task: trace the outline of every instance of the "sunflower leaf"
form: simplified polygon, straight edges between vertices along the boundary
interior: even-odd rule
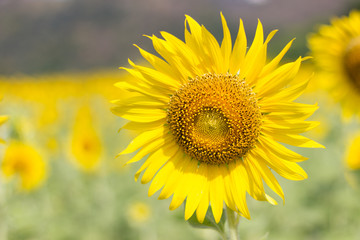
[[[200,223],[197,219],[196,214],[193,214],[187,221],[192,227],[197,228],[208,228],[213,229],[221,233],[221,234],[224,233],[225,224],[226,218],[226,211],[224,210],[220,220],[219,223],[216,223],[210,206],[208,209],[204,220],[203,223]]]

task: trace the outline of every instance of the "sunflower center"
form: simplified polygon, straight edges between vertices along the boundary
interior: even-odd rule
[[[235,75],[211,74],[207,74],[191,79],[178,90],[170,99],[167,119],[171,133],[173,134],[177,142],[183,149],[185,153],[198,160],[210,164],[226,164],[245,155],[255,144],[260,132],[261,124],[261,113],[257,103],[255,94],[249,86]]]
[[[228,124],[224,115],[218,109],[214,108],[204,107],[198,114],[195,118],[194,123],[194,134],[200,141],[200,139],[204,142],[208,141],[209,142],[220,142],[224,140],[228,134],[229,128]]]
[[[347,50],[344,57],[344,61],[345,69],[352,82],[354,83],[355,87],[359,88],[360,90],[360,37],[358,37],[350,41],[350,42],[347,48]]]

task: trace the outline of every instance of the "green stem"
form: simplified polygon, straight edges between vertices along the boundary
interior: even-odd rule
[[[227,218],[229,229],[229,240],[240,240],[239,236],[238,231],[239,216],[232,210],[228,207],[226,207]]]
[[[226,233],[224,232],[226,231],[218,231],[221,236],[223,240],[228,240],[227,237]]]

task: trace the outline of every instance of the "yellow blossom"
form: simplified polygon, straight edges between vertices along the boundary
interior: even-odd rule
[[[322,25],[317,32],[310,35],[308,41],[311,53],[314,57],[314,61],[316,65],[316,80],[322,88],[328,91],[335,101],[340,102],[343,112],[343,116],[347,119],[353,115],[360,115],[358,104],[360,101],[360,17],[360,11],[354,9],[349,15],[340,18],[336,17],[333,18],[330,25]]]
[[[87,106],[85,106],[80,108],[77,114],[75,121],[71,142],[71,151],[78,166],[85,171],[94,171],[98,166],[100,162],[102,150],[102,144],[97,130],[94,125],[93,121],[93,117],[91,113],[91,109]]]
[[[123,128],[136,131],[138,135],[119,155],[134,153],[128,164],[139,161],[148,156],[135,175],[136,180],[141,178],[141,183],[150,183],[149,196],[160,190],[159,200],[171,197],[170,210],[177,209],[186,199],[185,214],[186,221],[195,213],[199,222],[203,222],[210,204],[215,221],[219,222],[223,212],[224,203],[230,209],[245,217],[251,218],[246,201],[247,193],[255,199],[273,204],[278,204],[265,190],[265,184],[284,200],[284,192],[272,172],[276,172],[281,176],[291,180],[302,180],[307,178],[307,174],[297,163],[308,159],[288,149],[282,143],[300,147],[318,148],[323,146],[300,134],[317,126],[319,122],[305,121],[316,110],[318,106],[293,102],[305,91],[309,79],[293,82],[304,58],[300,57],[296,60],[283,65],[278,64],[291,46],[292,40],[273,60],[267,61],[267,50],[268,44],[277,31],[273,31],[264,39],[262,24],[259,20],[253,43],[248,47],[242,19],[234,45],[224,16],[221,14],[223,30],[223,39],[220,45],[208,30],[188,15],[185,21],[185,42],[166,32],[161,32],[163,39],[155,36],[148,36],[161,58],[138,47],[141,54],[153,67],[147,67],[138,65],[129,60],[131,68],[123,68],[135,77],[115,84],[121,91],[113,109],[115,114],[129,121]]]
[[[31,190],[39,187],[44,180],[47,172],[46,163],[43,158],[37,150],[33,147],[27,144],[18,141],[14,141],[10,143],[5,152],[1,167],[2,173],[8,179],[17,175],[20,179],[20,188],[24,190]]]
[[[132,222],[140,223],[144,223],[145,222],[149,219],[151,215],[151,211],[150,207],[146,204],[142,202],[134,202],[128,207],[127,214],[128,216]]]

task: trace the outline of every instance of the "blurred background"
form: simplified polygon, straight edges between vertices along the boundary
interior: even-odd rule
[[[316,31],[320,24],[329,24],[331,17],[347,15],[351,9],[360,9],[360,2],[355,0],[182,0],[0,0],[0,93],[2,97],[0,104],[0,114],[9,118],[0,128],[0,138],[5,141],[0,147],[1,170],[0,185],[0,239],[37,239],[122,239],[174,239],[219,239],[216,233],[210,230],[193,229],[184,221],[182,207],[172,212],[168,210],[169,200],[158,201],[155,196],[147,197],[148,186],[135,183],[133,175],[141,163],[123,167],[127,159],[115,157],[127,144],[132,137],[130,133],[117,130],[123,125],[123,121],[110,112],[111,100],[118,98],[118,93],[113,84],[121,79],[129,77],[118,67],[127,65],[127,59],[142,61],[134,43],[154,54],[150,40],[142,35],[160,35],[159,31],[168,31],[183,40],[185,14],[189,15],[202,24],[220,41],[222,37],[220,10],[225,15],[234,41],[237,33],[239,18],[243,19],[247,36],[250,43],[256,30],[257,19],[261,19],[266,35],[275,28],[280,30],[270,43],[268,50],[270,58],[279,52],[292,38],[296,39],[284,62],[309,54],[306,39],[309,33]],[[308,135],[325,145],[328,149],[295,149],[311,159],[301,164],[309,175],[309,179],[301,182],[292,182],[278,178],[285,192],[286,204],[274,207],[269,204],[248,199],[252,220],[242,219],[240,225],[242,239],[300,239],[360,239],[360,215],[359,192],[348,183],[343,160],[350,136],[360,128],[354,120],[343,125],[339,106],[329,102],[324,93],[315,92],[313,87],[300,101],[311,103],[318,102],[320,107],[313,119],[321,121],[321,126]],[[302,74],[311,74],[312,69],[305,65]]]
[[[346,14],[359,3],[355,0],[304,0],[300,1],[290,0],[186,0],[181,1],[171,0],[109,0],[105,1],[97,0],[0,0],[0,7],[0,74],[7,75],[21,73],[31,74],[69,71],[92,70],[99,68],[115,69],[119,66],[127,63],[127,58],[135,59],[139,57],[138,50],[131,45],[135,43],[146,49],[151,49],[151,41],[142,35],[159,35],[159,31],[167,31],[183,39],[184,15],[187,14],[206,26],[219,40],[222,36],[221,24],[219,12],[223,11],[234,39],[238,28],[239,18],[243,19],[248,35],[251,40],[259,17],[263,23],[267,33],[274,29],[279,29],[276,41],[271,42],[273,46],[269,50],[273,52],[277,51],[292,38],[297,38],[290,56],[296,56],[306,53],[305,37],[308,32],[313,30],[316,25],[322,23],[328,23],[330,17]]]

